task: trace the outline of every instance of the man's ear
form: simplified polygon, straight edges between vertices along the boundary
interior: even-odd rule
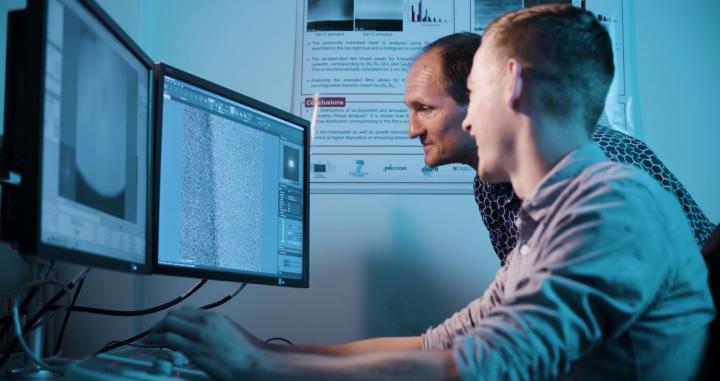
[[[518,60],[513,58],[507,61],[507,70],[506,74],[508,79],[506,90],[507,91],[506,98],[508,102],[508,106],[513,109],[517,109],[519,101],[523,92],[522,67]]]

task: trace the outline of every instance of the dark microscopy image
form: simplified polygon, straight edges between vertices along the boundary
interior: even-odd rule
[[[572,4],[572,0],[524,0],[524,7],[526,8],[534,6],[552,4]]]
[[[403,0],[355,0],[355,9],[354,13],[355,21],[355,31],[403,31]]]
[[[308,0],[307,13],[307,23],[306,27],[308,32],[325,31],[353,31],[353,0]]]

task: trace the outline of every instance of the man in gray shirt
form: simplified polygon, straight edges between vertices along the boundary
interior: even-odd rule
[[[468,84],[471,99],[463,126],[476,139],[478,155],[478,175],[486,181],[509,181],[522,202],[518,217],[518,243],[484,295],[449,320],[419,338],[378,339],[344,347],[301,346],[279,347],[265,344],[220,315],[186,307],[172,312],[156,327],[147,342],[169,346],[181,351],[217,379],[403,380],[444,379],[491,380],[551,380],[561,378],[644,380],[682,380],[696,378],[703,359],[708,325],[715,315],[707,283],[707,272],[679,204],[650,177],[633,167],[608,162],[589,136],[601,111],[614,72],[609,34],[590,13],[574,7],[555,5],[526,9],[501,16],[488,26],[483,44],[477,52]]]

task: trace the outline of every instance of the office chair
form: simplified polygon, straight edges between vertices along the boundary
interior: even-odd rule
[[[708,270],[708,280],[713,299],[716,309],[720,308],[720,224],[714,230],[702,249],[702,253]],[[703,379],[708,380],[720,380],[720,364],[717,364],[717,359],[720,358],[720,319],[716,316],[710,327],[710,338],[707,349],[705,364],[703,372]]]

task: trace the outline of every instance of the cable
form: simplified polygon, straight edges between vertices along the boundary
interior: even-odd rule
[[[48,279],[50,276],[56,264],[55,260],[50,260],[49,265],[47,269],[43,278],[44,279]]]
[[[12,329],[12,313],[8,313],[8,315],[4,316],[0,321],[0,339],[5,332],[9,335]],[[38,289],[34,288],[25,296],[19,307],[21,315],[25,315],[28,305],[34,297]]]
[[[32,317],[28,317],[25,325],[22,330],[27,330],[36,323],[49,308],[49,307],[57,302],[68,292],[64,289],[59,292],[34,315]],[[0,368],[2,368],[9,358],[18,343],[18,339],[16,336],[9,344],[6,348],[5,351],[0,359]],[[14,321],[14,316],[11,311],[11,323],[13,319]],[[19,316],[19,310],[18,313]]]
[[[108,352],[115,349],[128,345],[148,335],[152,330],[152,328],[144,331],[136,335],[124,340],[111,341],[104,346],[93,355]],[[247,283],[242,283],[237,290],[233,293],[225,296],[219,300],[215,302],[201,306],[200,309],[207,310],[215,308],[221,305],[226,303],[233,298],[243,290],[247,285]]]
[[[201,307],[199,308],[206,310],[212,309],[224,304],[233,298],[243,290],[247,285],[247,283],[242,283],[239,287],[234,293],[227,295],[221,299],[213,303],[208,304]]]
[[[85,281],[85,278],[82,278],[77,286],[71,302],[70,307],[66,312],[55,347],[52,353],[56,355],[59,353],[64,337],[69,319],[72,312],[71,308],[76,302]]]
[[[150,333],[151,329],[143,331],[136,335],[124,340],[120,340],[112,341],[108,343],[101,349],[94,354],[95,355],[102,353],[108,352],[115,349],[119,348],[123,346],[129,345],[138,340],[146,336]]]
[[[93,313],[116,316],[136,316],[148,314],[161,311],[177,304],[188,298],[202,287],[208,281],[204,279],[194,285],[182,295],[164,304],[143,310],[131,311],[122,311],[108,310],[85,307],[79,307],[67,308],[68,312],[73,311]],[[90,268],[86,268],[68,284],[67,288],[60,291],[43,306],[33,317],[29,319],[23,330],[31,329],[40,317],[49,310],[55,311],[62,308],[55,305],[65,294],[69,290],[75,289],[76,285],[89,272]],[[17,339],[14,339],[0,358],[0,368],[6,363],[15,347],[18,343]],[[218,305],[225,303],[227,300],[224,301]],[[237,295],[237,291],[233,296]]]
[[[178,304],[192,295],[202,287],[208,280],[204,279],[199,281],[187,291],[183,294],[170,301],[160,305],[141,310],[114,310],[80,306],[71,306],[67,311],[74,312],[79,312],[97,314],[103,315],[128,317],[146,315],[158,312],[166,309]],[[0,324],[4,324],[6,318],[9,322],[12,316],[8,316],[0,320]],[[55,311],[62,308],[54,305],[49,307],[50,310]]]
[[[293,343],[286,339],[281,337],[275,337],[265,340],[265,343],[270,343],[273,341],[281,341],[286,343],[291,346],[293,345]]]
[[[21,329],[25,331],[34,328],[39,319],[66,294],[73,289],[80,279],[83,279],[90,270],[90,268],[86,267],[70,282],[57,293],[34,314],[34,315],[27,317],[25,326]],[[0,368],[2,368],[7,361],[18,343],[18,339],[16,336],[6,348],[5,351],[0,359]],[[23,289],[28,288],[28,286],[23,287]],[[70,300],[68,300],[68,306],[69,304]],[[18,313],[19,318],[19,310]]]
[[[94,308],[75,306],[74,305],[84,282],[84,278],[77,288],[70,307],[67,310],[60,332],[60,334],[53,353],[57,354],[60,350],[69,317],[73,311],[91,313],[115,316],[135,316],[151,314],[171,307],[181,302],[191,296],[207,283],[206,279],[201,280],[191,287],[188,291],[169,302],[147,309],[131,311],[125,311],[109,310]]]
[[[208,282],[205,278],[199,281],[183,294],[166,303],[146,309],[138,310],[131,310],[127,311],[123,310],[113,310],[90,307],[78,306],[71,306],[68,311],[79,312],[113,316],[118,316],[127,317],[147,315],[162,311],[178,304],[192,295]]]
[[[25,315],[28,306],[34,297],[36,293],[38,288],[34,286],[27,294],[23,299],[19,307],[20,314]],[[7,331],[8,335],[11,331],[7,329],[12,329],[12,313],[8,313],[8,315],[4,316],[0,321],[0,339],[4,333]],[[47,270],[46,271],[43,279],[48,279],[55,265],[55,261],[51,260]]]
[[[163,349],[168,348],[166,349],[174,350],[175,349],[166,346],[158,345],[143,345],[139,344],[127,343],[126,346],[135,347],[133,348],[150,349]]]
[[[49,280],[43,280],[31,283],[22,288],[12,299],[12,311],[13,323],[17,344],[18,342],[28,358],[38,366],[52,372],[62,374],[62,368],[52,366],[46,363],[41,359],[36,356],[26,343],[20,321],[19,306],[19,297],[26,288],[33,288],[45,284],[51,284],[59,286],[66,290],[66,294],[68,291],[67,286],[55,281]],[[32,318],[43,316],[42,315],[43,311],[42,310]],[[28,322],[26,325],[32,326],[33,322]],[[8,354],[12,348],[9,348]]]

